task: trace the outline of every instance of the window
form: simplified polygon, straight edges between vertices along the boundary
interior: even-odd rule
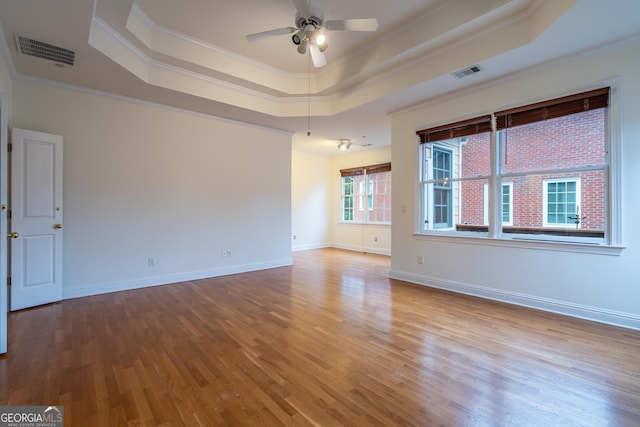
[[[434,147],[433,152],[433,208],[434,228],[446,228],[451,227],[452,214],[452,186],[450,180],[452,176],[452,163],[451,159],[452,155],[451,151]]]
[[[483,227],[485,223],[484,189],[490,175],[490,116],[485,116],[454,124],[454,129],[445,129],[435,128],[422,135],[421,154],[421,196],[422,200],[420,218],[422,232],[433,230],[441,232],[454,232],[469,228]]]
[[[421,143],[420,176],[420,233],[469,234],[507,239],[521,238],[611,244],[612,239],[607,234],[607,214],[611,212],[606,203],[611,200],[608,128],[609,87],[511,109],[459,122],[418,131]]]
[[[354,202],[354,176],[347,176],[342,178],[342,199],[343,221],[354,221],[354,214],[353,210]]]
[[[502,182],[501,207],[502,225],[512,225],[513,211],[513,196],[512,198],[513,190],[513,183],[509,182]],[[488,184],[484,184],[484,224],[489,225],[489,197]]]
[[[582,219],[579,212],[580,208],[578,201],[581,199],[580,194],[580,183],[579,179],[553,179],[549,180],[545,180],[543,185],[544,199],[543,205],[544,209],[543,217],[544,219],[544,226],[552,227],[557,226],[563,227],[572,226],[579,227]]]
[[[356,223],[368,223],[391,224],[391,163],[384,164],[373,165],[349,169],[341,170],[342,182],[342,221]],[[357,206],[354,210],[354,201],[357,201]]]

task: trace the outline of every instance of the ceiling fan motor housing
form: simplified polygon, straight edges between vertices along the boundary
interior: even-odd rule
[[[308,24],[314,25],[318,30],[322,26],[323,22],[323,14],[320,10],[312,9],[309,17],[302,17],[299,13],[296,13],[296,17],[295,21],[297,29],[302,29]]]

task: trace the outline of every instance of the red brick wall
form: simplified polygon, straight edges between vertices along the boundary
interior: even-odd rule
[[[508,129],[505,133],[503,160],[505,172],[514,172],[537,171],[594,165],[602,165],[604,161],[604,110],[600,109]],[[567,175],[543,176],[532,175],[525,177],[506,178],[504,182],[513,182],[513,225],[523,227],[541,227],[543,223],[543,180],[548,178],[575,177],[575,173]],[[580,215],[585,217],[580,227],[591,229],[604,229],[604,184],[602,172],[580,173],[581,198],[577,201],[580,208]],[[490,155],[489,151],[488,134],[470,136],[461,150],[462,164],[461,172],[463,177],[469,177],[488,174]],[[460,222],[477,225],[484,224],[484,200],[483,181],[466,182],[461,186],[462,201]]]

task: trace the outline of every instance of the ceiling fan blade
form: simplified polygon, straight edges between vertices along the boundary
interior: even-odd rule
[[[378,23],[377,19],[373,18],[366,18],[362,19],[355,19],[333,20],[326,21],[323,26],[328,30],[360,31],[376,31],[378,27]]]
[[[258,40],[269,37],[274,36],[290,34],[298,30],[293,27],[285,27],[287,28],[282,28],[251,34],[246,36],[246,41],[253,41]]]
[[[297,10],[299,16],[305,18],[311,17],[311,13],[309,5],[308,0],[292,0]]]
[[[319,48],[314,43],[310,43],[309,46],[309,51],[311,55],[313,63],[315,68],[320,68],[326,65],[327,64],[325,56],[323,52],[321,52]]]

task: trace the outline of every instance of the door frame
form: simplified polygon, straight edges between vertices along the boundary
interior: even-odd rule
[[[8,295],[7,283],[8,245],[7,239],[8,228],[7,219],[8,199],[8,181],[9,177],[8,168],[8,94],[0,94],[0,354],[6,353],[7,349],[8,321]]]

